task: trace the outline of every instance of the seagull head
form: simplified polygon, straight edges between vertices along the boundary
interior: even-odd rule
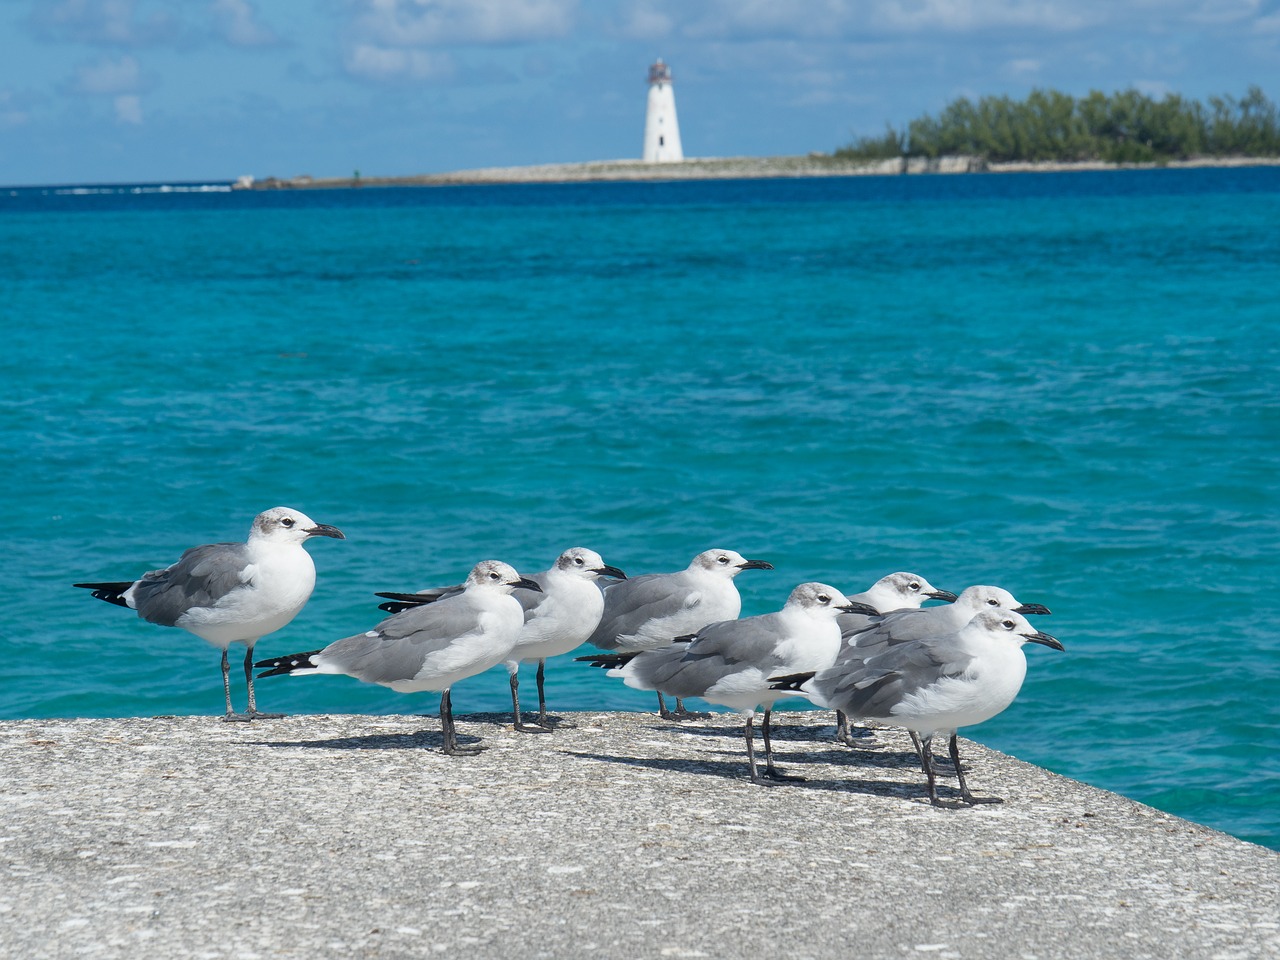
[[[970,610],[974,613],[989,609],[1003,609],[1024,615],[1046,615],[1050,613],[1049,609],[1040,603],[1022,604],[1008,591],[995,586],[977,585],[966,588],[955,601],[957,606]]]
[[[485,590],[496,590],[506,594],[517,588],[522,588],[541,593],[541,587],[533,580],[520,576],[511,565],[495,560],[487,560],[479,563],[472,569],[464,585],[464,590],[480,589]]]
[[[1040,644],[1059,651],[1065,650],[1063,645],[1056,637],[1034,630],[1024,616],[1011,610],[999,609],[990,609],[976,615],[970,622],[970,626],[976,626],[992,635],[1005,637],[1021,646],[1028,642]]]
[[[911,572],[896,572],[880,579],[862,595],[880,613],[887,613],[894,610],[919,608],[927,599],[936,599],[951,602],[956,600],[956,594],[935,587],[922,577]]]
[[[708,572],[731,579],[746,569],[773,569],[773,564],[763,560],[750,560],[735,551],[722,549],[711,549],[703,552],[696,556],[690,565],[690,569]]]
[[[276,507],[260,513],[254,520],[250,532],[250,539],[261,539],[278,543],[300,543],[314,536],[320,536],[338,539],[345,539],[344,535],[338,528],[325,524],[319,524],[300,511],[286,507]]]
[[[833,618],[844,613],[869,613],[874,615],[875,611],[869,605],[850,600],[842,593],[832,586],[818,582],[806,582],[795,587],[789,596],[786,607],[798,607],[815,616]]]
[[[599,553],[586,548],[576,547],[563,552],[557,560],[555,565],[556,569],[587,580],[593,580],[602,576],[618,580],[626,579],[625,573],[617,567],[605,564]]]

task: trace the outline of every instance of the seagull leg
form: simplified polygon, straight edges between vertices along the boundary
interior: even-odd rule
[[[751,782],[763,787],[776,787],[778,784],[776,780],[766,780],[756,768],[756,750],[755,713],[749,714],[742,726],[742,734],[747,740],[747,769],[751,771]]]
[[[931,741],[933,736],[929,735],[920,742],[920,754],[923,770],[927,778],[927,784],[930,801],[933,806],[944,806],[937,796],[935,776],[933,771]],[[919,740],[914,731],[912,731],[913,739]]]
[[[547,733],[551,731],[542,725],[526,725],[523,720],[518,697],[518,663],[509,668],[509,678],[513,709],[514,725],[513,729],[518,732],[533,733]]]
[[[921,761],[923,771],[924,758],[919,737],[914,730],[909,732],[918,757]],[[941,758],[931,754],[931,760],[936,770],[938,764],[949,764],[953,762],[948,758]]]
[[[262,719],[280,719],[286,715],[279,713],[265,713],[257,711],[255,695],[253,668],[253,656],[254,644],[249,644],[245,656],[244,665],[247,687],[247,711],[243,718],[247,720]]]
[[[859,728],[851,727],[848,716],[844,711],[836,710],[837,721],[836,740],[850,747],[856,746],[858,740],[872,736],[872,731],[867,728]]]
[[[229,666],[228,651],[225,647],[222,652],[221,661],[221,668],[224,687],[225,701],[225,714],[223,718],[224,722],[229,722],[242,719],[239,715],[235,714],[232,706],[229,675]]]
[[[457,741],[456,730],[452,714],[450,689],[446,688],[441,695],[440,715],[444,740],[442,751],[449,756],[472,755],[479,753],[485,748],[481,746],[465,747],[459,747]]]
[[[771,709],[765,708],[762,725],[763,740],[765,748],[766,768],[765,776],[775,781],[784,782],[788,781],[795,782],[801,782],[805,780],[803,776],[785,774],[776,768],[773,761],[770,731]]]
[[[696,719],[708,719],[711,714],[693,711],[689,711],[686,707],[682,698],[676,698],[676,710],[672,716],[675,721],[682,721]]]
[[[971,805],[989,803],[1002,803],[1004,799],[997,797],[977,797],[969,792],[962,769],[959,755],[957,735],[952,733],[949,744],[951,759],[954,764],[959,783],[962,801]]]
[[[659,705],[659,714],[663,719],[670,720],[676,720],[675,716],[668,710],[663,694],[659,691],[656,691]]]

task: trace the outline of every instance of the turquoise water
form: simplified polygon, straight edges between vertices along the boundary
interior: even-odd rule
[[[679,569],[699,550],[719,545],[774,562],[776,571],[743,573],[744,616],[777,608],[795,583],[818,578],[855,592],[890,570],[915,570],[946,589],[993,582],[1055,611],[1041,626],[1065,641],[1065,654],[1031,647],[1028,682],[1010,710],[967,734],[1022,758],[1273,847],[1280,847],[1276,631],[1268,617],[1278,581],[1280,444],[1280,169],[272,193],[86,194],[0,189],[0,304],[5,336],[0,442],[6,466],[8,624],[0,640],[0,717],[219,714],[222,698],[214,648],[92,599],[70,582],[135,577],[198,543],[242,538],[256,511],[285,503],[344,529],[349,540],[312,543],[319,587],[299,619],[258,646],[263,656],[313,648],[376,623],[373,591],[454,582],[488,556],[541,570],[565,547],[585,544],[631,573]],[[261,683],[263,707],[298,712],[434,712],[437,700],[326,677]],[[650,710],[650,699],[565,658],[548,667],[552,708]],[[502,711],[510,702],[501,669],[454,689],[459,712]]]

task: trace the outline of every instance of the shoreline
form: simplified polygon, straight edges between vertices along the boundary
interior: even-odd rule
[[[481,168],[420,175],[322,178],[303,175],[291,177],[241,178],[232,189],[264,190],[283,189],[341,189],[345,188],[599,182],[659,182],[726,179],[768,179],[980,173],[1042,173],[1120,170],[1225,168],[1280,165],[1280,157],[1236,157],[1202,158],[1179,161],[1116,164],[1099,161],[1067,162],[1056,161],[988,163],[977,157],[906,158],[873,162],[845,160],[828,154],[807,155],[770,157],[696,158],[670,163],[646,163],[637,159]]]
[[[780,767],[807,780],[770,789],[747,783],[739,719],[725,714],[680,727],[647,714],[571,713],[552,735],[517,734],[504,714],[458,716],[460,740],[489,748],[476,757],[444,757],[436,717],[308,715],[242,725],[201,717],[0,721],[5,821],[0,833],[0,951],[16,956],[397,957],[443,951],[472,957],[741,956],[759,953],[820,957],[896,957],[924,952],[947,958],[992,955],[1087,958],[1269,957],[1280,948],[1280,910],[1265,890],[1280,887],[1280,854],[967,742],[961,744],[971,788],[1007,802],[957,810],[932,808],[905,732],[885,729],[854,750],[831,743],[831,715],[817,711],[784,714],[773,738]]]

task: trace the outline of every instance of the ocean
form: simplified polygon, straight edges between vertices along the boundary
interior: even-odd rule
[[[154,626],[69,586],[78,580],[131,579],[200,543],[243,539],[254,514],[280,503],[342,528],[349,540],[312,542],[318,589],[298,619],[257,646],[262,657],[315,648],[378,622],[374,593],[458,582],[476,561],[493,557],[536,572],[569,546],[589,546],[631,574],[681,569],[700,550],[722,546],[776,565],[739,576],[744,616],[778,609],[794,584],[817,579],[854,593],[893,570],[910,570],[951,591],[987,582],[1054,610],[1035,624],[1062,639],[1066,653],[1030,646],[1027,683],[1007,712],[962,733],[1018,757],[1267,846],[1280,849],[1278,636],[1267,617],[1280,576],[1280,168],[258,192],[207,184],[0,189],[0,314],[4,329],[0,440],[6,467],[6,627],[0,637],[0,719],[221,713],[217,651],[183,632]],[[295,713],[435,713],[438,700],[331,677],[261,681],[260,706]],[[652,710],[651,699],[566,656],[547,667],[551,709]],[[502,668],[454,688],[457,713],[510,709]]]

